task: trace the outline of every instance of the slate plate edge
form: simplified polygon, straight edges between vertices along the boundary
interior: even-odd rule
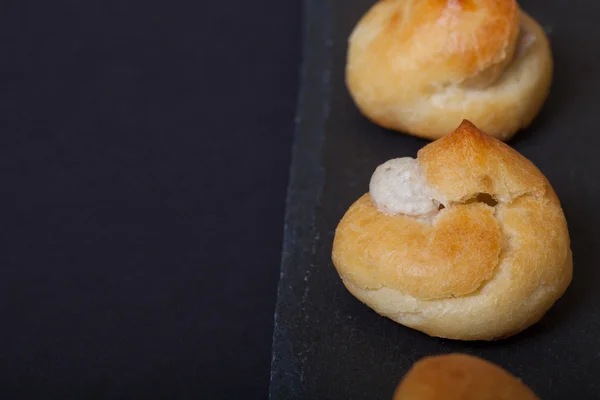
[[[299,303],[295,292],[304,289],[298,287],[297,282],[303,282],[304,270],[312,255],[316,238],[315,219],[315,212],[320,202],[325,175],[322,165],[322,152],[326,122],[330,111],[331,91],[333,17],[333,0],[303,0],[303,61],[300,74],[300,88],[295,123],[295,134],[290,171],[290,178],[287,193],[281,268],[274,319],[274,327],[269,398],[274,399],[294,399],[303,397],[303,373],[300,362],[291,340],[289,322],[280,318],[286,308],[295,308]]]

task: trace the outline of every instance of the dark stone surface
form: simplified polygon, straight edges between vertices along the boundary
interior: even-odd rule
[[[9,0],[0,2],[0,380],[0,399],[206,399],[265,398],[268,392],[273,318],[280,261],[282,228],[298,87],[297,83],[301,41],[301,0],[232,1],[146,0]]]
[[[549,33],[555,58],[555,77],[550,97],[543,111],[530,128],[518,134],[510,144],[536,164],[549,179],[561,199],[569,223],[575,267],[573,282],[565,295],[537,325],[512,338],[496,342],[461,342],[432,338],[379,316],[350,295],[343,286],[330,260],[332,240],[337,223],[349,206],[368,189],[368,181],[375,166],[391,158],[415,155],[426,141],[389,132],[370,123],[358,114],[345,88],[343,76],[347,37],[356,22],[374,1],[364,0],[331,0],[332,16],[309,0],[306,71],[304,75],[303,102],[299,109],[299,121],[287,215],[285,247],[278,301],[271,389],[272,399],[389,399],[397,383],[413,362],[427,355],[454,352],[475,354],[499,364],[521,378],[544,399],[599,398],[600,344],[597,333],[600,329],[600,269],[600,235],[596,234],[600,221],[600,214],[595,212],[595,202],[600,196],[600,161],[597,155],[600,138],[596,130],[598,112],[596,98],[600,88],[600,54],[597,50],[599,3],[523,0],[520,5],[538,20]],[[331,53],[324,50],[331,38]],[[327,87],[316,85],[319,80]]]

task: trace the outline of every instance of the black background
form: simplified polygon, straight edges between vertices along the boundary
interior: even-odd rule
[[[568,222],[574,259],[573,281],[565,294],[538,324],[511,338],[495,342],[462,342],[432,338],[381,317],[350,295],[344,287],[331,262],[331,247],[336,226],[348,207],[367,190],[370,177],[376,166],[391,158],[413,156],[427,141],[387,131],[369,122],[358,113],[343,82],[347,38],[358,19],[373,4],[373,0],[306,0],[313,6],[307,15],[308,25],[313,27],[306,76],[299,108],[300,126],[296,144],[289,203],[282,278],[279,291],[274,349],[274,367],[271,394],[274,399],[390,399],[400,379],[414,362],[425,356],[453,352],[470,353],[495,362],[523,380],[543,399],[600,398],[600,338],[600,268],[600,218],[596,204],[600,196],[600,171],[597,97],[600,90],[600,25],[600,3],[583,1],[565,2],[537,0],[521,0],[521,7],[535,17],[548,33],[554,55],[555,74],[549,98],[542,112],[529,128],[519,133],[508,143],[535,163],[550,180],[562,203]]]
[[[301,1],[229,1],[225,2],[132,0],[77,1],[9,0],[0,6],[0,398],[231,398],[243,392],[247,398],[265,398],[268,389],[273,312],[279,268],[285,190],[287,183],[300,54]]]

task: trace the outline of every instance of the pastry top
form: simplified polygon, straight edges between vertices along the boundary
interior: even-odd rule
[[[435,188],[444,203],[465,201],[480,193],[487,193],[500,202],[509,202],[520,196],[530,194],[539,197],[547,193],[550,200],[559,202],[544,175],[528,160],[509,146],[485,134],[468,121],[463,121],[461,125],[451,134],[424,147],[418,153],[418,159],[426,181]]]
[[[482,301],[476,297],[487,286],[486,298],[491,302],[489,312],[496,312],[497,295],[503,297],[502,306],[509,309],[550,287],[562,293],[570,280],[571,269],[567,267],[570,254],[567,225],[559,201],[544,175],[529,161],[510,147],[484,134],[465,120],[453,133],[420,149],[417,160],[422,172],[411,178],[425,180],[419,185],[429,185],[427,190],[441,206],[435,213],[419,216],[390,212],[372,201],[372,195],[367,193],[351,206],[337,228],[333,252],[333,261],[343,279],[367,291],[390,288],[419,300],[436,300],[466,298],[478,304]]]
[[[372,66],[377,63],[377,68],[387,69],[389,74],[379,74],[382,80],[394,76],[404,88],[421,91],[430,84],[435,89],[458,84],[475,88],[489,85],[499,77],[512,59],[516,49],[520,29],[519,22],[519,8],[515,0],[384,0],[379,2],[363,17],[350,37],[352,57],[362,52],[370,55],[363,60]]]
[[[417,362],[405,376],[395,392],[394,400],[478,400],[482,399],[491,400],[535,400],[539,398],[522,382],[497,365],[473,356],[462,354],[449,354],[445,355],[425,358]]]
[[[374,122],[384,127],[430,139],[438,139],[451,131],[466,117],[490,135],[505,141],[519,130],[529,125],[540,110],[549,92],[552,76],[553,64],[549,42],[541,26],[518,7],[516,0],[379,0],[359,21],[349,37],[346,70],[346,84],[353,99],[362,114]]]

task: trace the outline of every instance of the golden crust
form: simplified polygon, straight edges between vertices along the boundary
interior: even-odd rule
[[[454,205],[441,211],[432,225],[404,215],[386,215],[376,209],[367,193],[353,205],[339,225],[333,257],[341,275],[370,289],[377,289],[383,286],[394,288],[419,299],[437,299],[464,296],[474,292],[495,273],[502,244],[502,234],[494,215],[494,208],[480,203]],[[465,247],[463,243],[469,243],[473,246]]]
[[[548,93],[552,75],[552,59],[548,42],[544,32],[536,22],[520,10],[515,0],[381,0],[370,9],[359,22],[350,36],[346,72],[346,82],[352,96],[362,113],[376,123],[385,127],[432,139],[442,137],[465,118],[470,119],[488,133],[503,140],[509,138],[519,129],[529,124],[541,107]],[[522,34],[535,38],[524,54],[515,54]]]
[[[468,121],[463,121],[460,126],[449,135],[440,139],[421,149],[418,153],[418,160],[427,181],[447,201],[463,201],[479,193],[487,193],[499,200],[508,201],[525,194],[532,194],[541,197],[547,190],[552,191],[547,179],[531,162],[507,145],[487,135]]]
[[[534,165],[510,147],[484,134],[467,121],[451,134],[423,148],[417,156],[427,182],[439,195],[445,207],[430,219],[420,219],[405,215],[388,215],[379,211],[366,194],[351,206],[337,227],[332,254],[334,264],[349,291],[380,314],[433,336],[467,340],[488,340],[510,336],[537,322],[567,288],[572,276],[572,258],[566,221],[558,200],[548,181]],[[481,193],[492,195],[498,203],[491,206],[477,199]]]
[[[481,399],[496,400],[537,400],[535,393],[517,378],[495,364],[476,357],[463,354],[450,354],[425,358],[415,363],[399,384],[394,395],[394,400],[477,400]]]
[[[360,43],[362,51],[371,53],[373,57],[387,58],[392,53],[394,57],[389,64],[390,72],[401,73],[418,69],[420,83],[427,85],[434,82],[443,85],[460,83],[500,64],[509,62],[514,52],[519,29],[518,8],[515,0],[427,0],[385,0],[376,4],[370,12],[359,22],[359,26],[369,26],[373,24],[380,24],[381,33],[371,39]],[[492,81],[500,75],[501,70],[497,70],[488,80]],[[353,36],[354,40],[361,41],[360,31]]]

